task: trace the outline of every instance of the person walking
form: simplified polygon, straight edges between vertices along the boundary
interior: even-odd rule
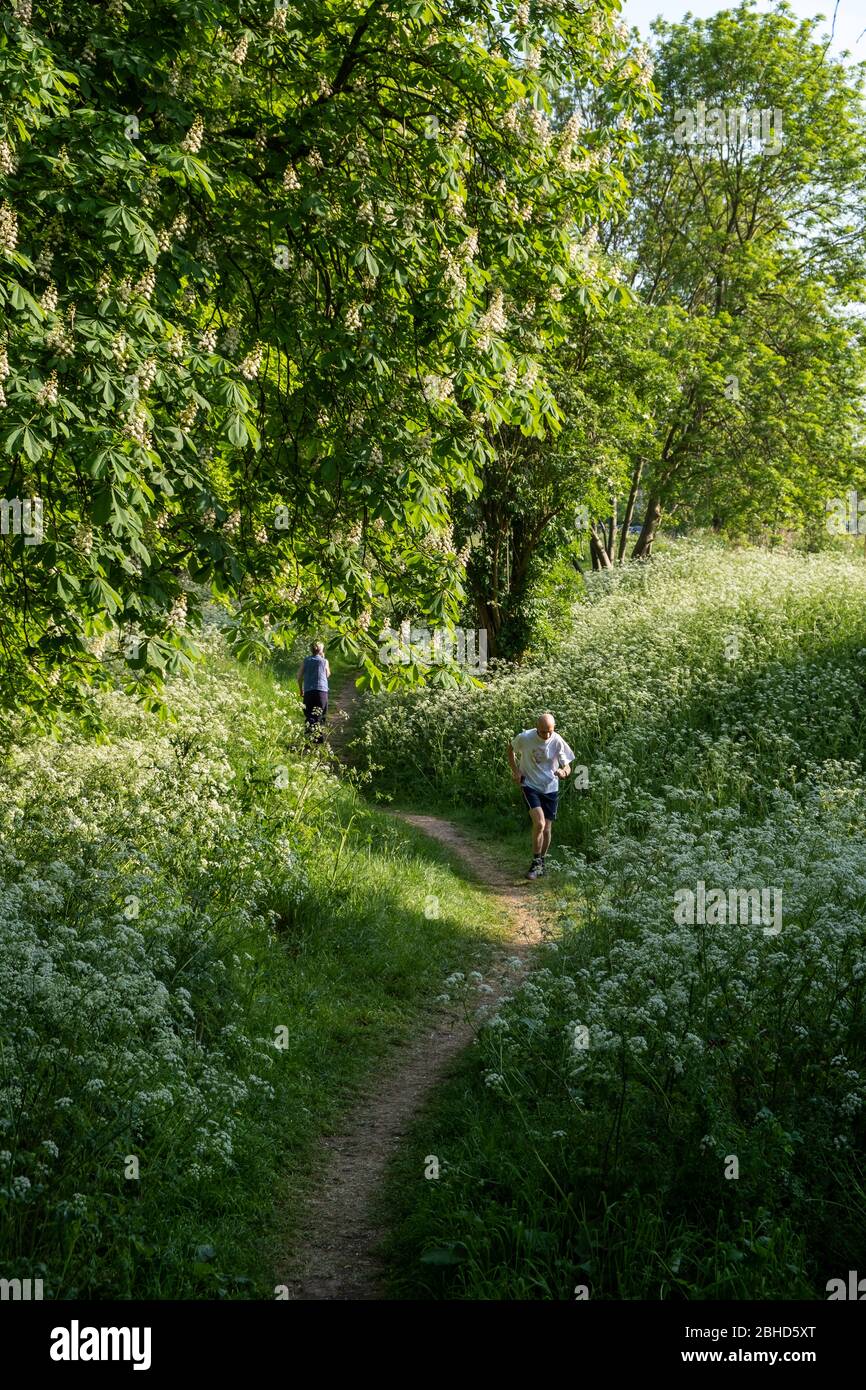
[[[311,645],[310,654],[305,657],[298,671],[297,678],[299,689],[304,706],[308,733],[315,735],[314,741],[320,744],[323,740],[321,726],[326,719],[328,706],[330,667],[324,655],[324,647],[322,641],[314,641]]]
[[[516,734],[507,750],[513,779],[522,789],[524,800],[530,813],[532,840],[532,861],[525,878],[534,880],[545,873],[545,860],[551,840],[553,822],[556,818],[560,783],[570,775],[570,764],[576,755],[555,729],[555,718],[546,710],[538,719],[535,727]]]

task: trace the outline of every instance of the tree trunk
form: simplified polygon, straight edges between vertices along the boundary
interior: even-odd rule
[[[629,528],[631,525],[644,464],[644,460],[640,459],[634,472],[633,476],[620,536],[618,555],[618,562],[623,563],[628,537]]]
[[[594,570],[612,569],[612,562],[606,547],[603,528],[600,537],[594,525],[589,534],[591,559]]]
[[[632,553],[631,559],[650,559],[653,544],[661,517],[661,503],[659,497],[653,493],[647,500],[645,517],[641,531]]]
[[[607,552],[612,565],[614,558],[617,534],[617,499],[615,495],[611,497],[611,510],[608,535]]]
[[[499,655],[499,639],[502,622],[500,606],[493,600],[476,596],[478,630],[486,632],[487,650],[488,659],[492,659]]]

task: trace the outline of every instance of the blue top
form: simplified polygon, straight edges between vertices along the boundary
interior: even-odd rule
[[[305,656],[303,663],[303,689],[305,694],[311,691],[328,691],[329,687],[326,671],[326,661],[324,656],[320,654]]]

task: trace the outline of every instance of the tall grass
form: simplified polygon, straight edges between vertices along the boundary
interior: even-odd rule
[[[447,1297],[634,1298],[821,1298],[829,1280],[856,1268],[866,1233],[863,1172],[866,1086],[866,786],[862,759],[866,679],[866,566],[843,557],[774,555],[680,546],[661,562],[594,583],[562,648],[539,669],[510,669],[469,695],[397,696],[367,709],[366,739],[387,780],[395,771],[394,747],[418,761],[438,802],[507,807],[512,796],[504,754],[507,738],[548,704],[589,775],[586,791],[565,793],[550,890],[560,926],[533,973],[488,1023],[462,1074],[421,1123],[392,1181],[394,1286],[401,1295]],[[701,882],[724,890],[775,889],[781,896],[781,931],[756,915],[691,923],[676,916],[678,896]],[[421,1158],[435,1152],[444,1164],[439,1182],[421,1182]]]

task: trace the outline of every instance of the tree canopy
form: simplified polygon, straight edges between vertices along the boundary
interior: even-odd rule
[[[588,537],[596,567],[650,555],[658,527],[666,520],[773,538],[797,527],[815,536],[824,525],[826,501],[863,479],[864,282],[866,276],[864,67],[829,58],[816,21],[799,21],[785,4],[766,14],[747,3],[708,19],[656,24],[652,58],[659,105],[638,118],[639,158],[629,173],[630,199],[603,221],[596,255],[607,274],[619,273],[630,294],[590,314],[575,295],[566,304],[569,329],[549,351],[548,376],[564,416],[563,429],[545,448],[504,428],[481,496],[465,506],[491,535],[473,557],[471,577],[478,609],[495,630],[515,614],[517,634],[504,640],[509,652],[524,640],[518,616],[533,557],[544,560],[568,538]],[[627,528],[637,518],[641,524],[638,539],[628,543]],[[498,556],[515,556],[506,577]]]
[[[522,5],[385,3],[154,3],[144,7],[63,0],[51,5],[21,3],[0,21],[0,300],[3,306],[2,494],[7,500],[41,500],[43,540],[10,533],[0,549],[4,697],[47,723],[65,705],[85,707],[88,686],[110,678],[101,651],[118,641],[127,680],[147,692],[192,655],[198,608],[208,592],[228,605],[241,652],[290,641],[298,630],[326,621],[376,676],[376,634],[384,618],[408,605],[421,620],[452,622],[459,612],[462,564],[450,532],[451,498],[475,490],[500,423],[537,436],[561,420],[545,371],[549,349],[566,331],[563,301],[573,288],[587,306],[600,304],[610,287],[589,273],[582,249],[590,228],[623,204],[635,117],[652,105],[649,79],[611,3]],[[589,128],[558,115],[557,94],[577,83],[605,90],[607,121]]]

